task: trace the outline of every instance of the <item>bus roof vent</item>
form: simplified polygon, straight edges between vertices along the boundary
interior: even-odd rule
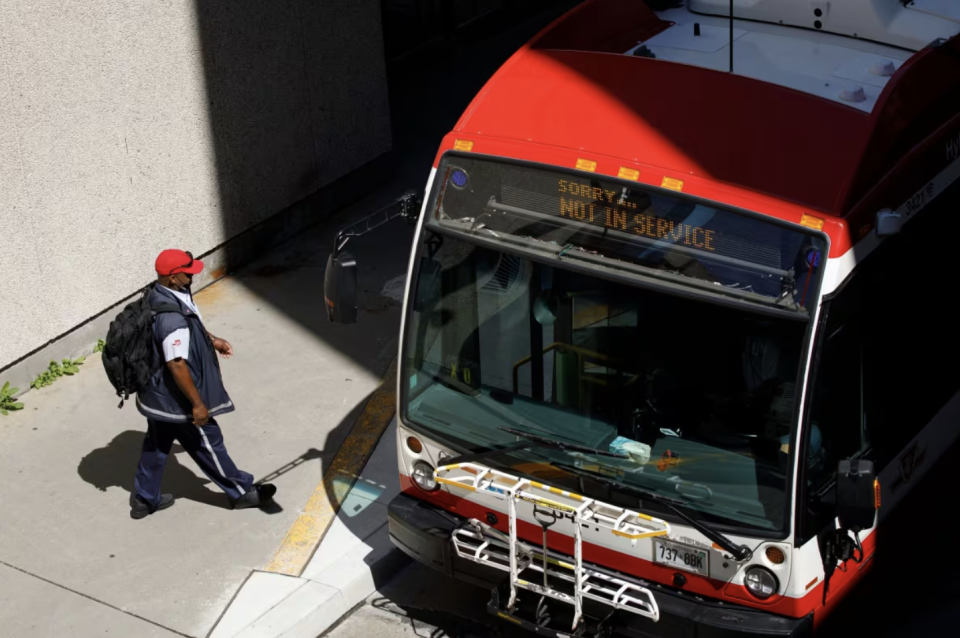
[[[954,0],[811,0],[734,0],[734,18],[788,26],[793,26],[858,38],[917,51],[923,48],[936,37],[949,37],[960,31],[960,3]],[[688,9],[696,13],[720,17],[729,17],[730,0],[687,0]],[[669,10],[661,18],[672,19]]]

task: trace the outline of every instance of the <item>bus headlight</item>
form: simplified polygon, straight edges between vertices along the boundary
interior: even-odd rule
[[[779,588],[779,582],[775,575],[769,570],[760,566],[754,566],[747,569],[745,575],[745,585],[752,595],[760,599],[767,599],[777,592]]]
[[[434,469],[427,463],[423,461],[419,461],[414,465],[412,478],[418,487],[427,492],[435,491],[438,487],[438,484],[434,477]]]

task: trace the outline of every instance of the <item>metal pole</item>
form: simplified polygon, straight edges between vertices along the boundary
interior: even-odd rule
[[[730,0],[729,21],[729,72],[733,74],[734,68],[734,54],[733,50],[734,38],[734,25],[733,21],[734,9],[734,0]]]

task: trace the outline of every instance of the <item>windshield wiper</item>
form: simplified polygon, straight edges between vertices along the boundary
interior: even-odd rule
[[[629,458],[628,456],[573,443],[568,443],[511,428],[499,427],[500,430],[529,439],[533,443],[546,447],[563,451],[569,450],[614,458],[620,458],[625,459]]]
[[[470,453],[453,458],[444,460],[444,465],[450,465],[476,461],[493,457],[510,452],[536,447],[543,447],[563,451],[573,451],[614,458],[628,459],[627,456],[573,443],[568,443],[518,430],[513,428],[500,427],[497,429],[528,439],[500,447],[474,453]]]
[[[551,463],[573,474],[586,477],[634,496],[663,504],[682,519],[730,554],[739,562],[747,560],[752,556],[752,552],[748,547],[736,544],[724,535],[692,517],[679,507],[688,505],[684,501],[667,497],[612,480],[602,474],[559,462]],[[514,451],[535,447],[542,447],[563,451],[572,451],[614,458],[630,458],[626,456],[573,443],[568,443],[507,427],[501,427],[497,429],[528,439],[500,447],[443,460],[444,465],[461,464],[490,458]]]
[[[664,505],[682,519],[730,554],[739,562],[749,560],[752,556],[752,552],[748,547],[736,544],[724,535],[692,517],[683,511],[679,506],[686,506],[685,501],[669,498],[649,491],[612,480],[602,474],[563,463],[553,463],[558,467],[573,474],[582,476],[640,498],[644,498]]]

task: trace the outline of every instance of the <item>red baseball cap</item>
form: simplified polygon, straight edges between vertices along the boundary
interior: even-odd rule
[[[161,252],[156,259],[155,268],[158,275],[168,276],[179,273],[196,274],[200,273],[203,269],[203,262],[199,260],[194,259],[191,253],[173,249],[169,249]]]

